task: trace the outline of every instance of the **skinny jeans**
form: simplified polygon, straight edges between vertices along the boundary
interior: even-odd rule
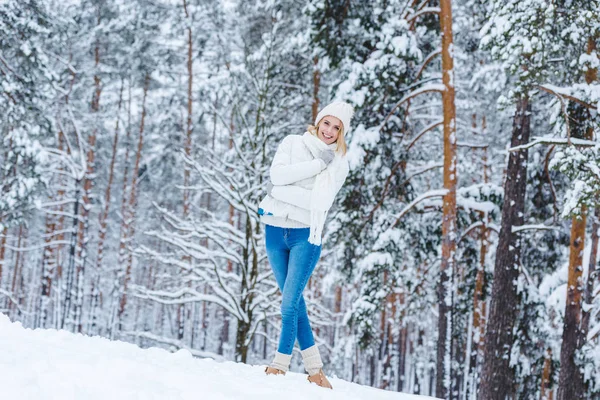
[[[321,251],[321,246],[317,246],[308,242],[310,228],[284,228],[266,225],[265,231],[266,251],[274,275],[282,294],[281,312],[282,324],[278,348],[279,353],[291,355],[296,338],[302,351],[315,344],[313,335],[309,321],[305,302],[302,293],[318,261]]]

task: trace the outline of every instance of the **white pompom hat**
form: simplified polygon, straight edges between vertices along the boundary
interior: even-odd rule
[[[344,135],[350,131],[350,123],[352,118],[354,114],[354,110],[353,106],[345,102],[340,101],[336,101],[331,103],[322,109],[318,114],[315,120],[315,126],[317,126],[321,119],[327,116],[332,116],[337,118],[341,120],[343,125],[344,131]]]

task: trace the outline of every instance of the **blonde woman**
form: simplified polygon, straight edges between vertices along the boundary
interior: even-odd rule
[[[309,126],[308,131],[302,135],[290,135],[284,138],[277,150],[270,169],[270,182],[268,186],[268,194],[259,205],[260,220],[266,224],[265,231],[266,251],[274,275],[282,294],[281,312],[282,324],[278,347],[273,362],[264,370],[268,374],[285,374],[289,369],[294,344],[297,338],[309,381],[323,387],[332,388],[322,369],[323,365],[319,351],[315,343],[302,293],[318,261],[321,251],[321,238],[327,213],[346,178],[349,170],[346,158],[346,144],[344,136],[349,130],[354,108],[347,103],[335,102],[328,105],[320,111],[313,126]]]

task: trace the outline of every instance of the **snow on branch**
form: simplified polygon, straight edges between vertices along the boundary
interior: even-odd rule
[[[47,247],[59,245],[67,245],[71,244],[69,240],[55,240],[47,244],[46,242],[45,242],[39,245],[30,246],[26,247],[16,247],[9,244],[8,243],[4,244],[5,248],[15,252],[26,252],[36,250],[43,249]]]
[[[487,144],[478,143],[462,142],[457,142],[457,147],[465,147],[475,149],[485,149],[489,147],[489,145]]]
[[[29,313],[21,307],[21,303],[18,299],[13,296],[13,294],[3,289],[0,289],[0,295],[2,295],[12,302],[13,306],[17,308],[20,312],[26,315],[29,315]]]
[[[400,165],[402,161],[398,161],[391,170],[385,183],[383,192],[378,203],[373,208],[369,213],[365,221],[365,225],[367,221],[371,220],[375,212],[380,208],[384,201],[388,193],[389,186],[391,182],[392,177],[394,176],[395,172]],[[428,165],[413,172],[405,179],[402,185],[406,185],[411,179],[419,175],[431,170],[443,167],[443,162]]]
[[[443,49],[439,48],[429,54],[425,59],[423,63],[419,69],[415,78],[416,79],[418,79],[425,69],[428,64],[438,55],[442,54],[442,50]]]
[[[594,105],[586,102],[577,97],[570,93],[568,88],[563,88],[553,85],[548,84],[544,85],[537,85],[538,88],[557,97],[562,101],[562,97],[567,99],[578,103],[590,109],[597,109],[598,104]]]
[[[414,207],[421,202],[427,199],[432,198],[443,197],[448,193],[448,189],[438,189],[436,190],[432,190],[420,195],[405,207],[398,215],[395,222],[390,228],[390,229],[394,227],[399,223],[400,219]]]
[[[572,139],[565,138],[543,137],[535,137],[533,141],[530,142],[523,145],[513,147],[508,150],[510,152],[518,151],[528,149],[534,146],[539,144],[558,145],[566,145],[570,144],[578,146],[591,147],[596,146],[598,142],[583,139],[571,138]]]
[[[467,236],[474,230],[480,227],[484,227],[485,229],[486,225],[481,221],[477,221],[469,226],[463,233],[457,242],[458,245],[466,236]]]
[[[512,226],[511,231],[513,233],[517,233],[522,231],[531,230],[558,230],[561,228],[557,226],[551,226],[540,224],[534,224],[532,225],[531,225]]]
[[[495,204],[490,201],[477,201],[472,198],[467,198],[457,194],[456,203],[457,201],[457,206],[461,207],[467,211],[473,210],[486,214],[490,214],[493,210],[497,208]]]
[[[399,107],[407,101],[417,96],[427,93],[434,92],[441,93],[445,90],[445,86],[442,84],[429,84],[431,85],[426,85],[410,93],[405,96],[394,106],[390,112],[386,117],[381,125],[380,130],[381,131],[391,117]]]
[[[243,312],[239,306],[234,307],[222,298],[214,295],[201,293],[189,288],[182,288],[174,292],[170,292],[159,290],[136,290],[133,295],[138,298],[152,300],[162,304],[168,305],[201,302],[207,302],[217,304],[241,321],[248,322],[248,316]]]
[[[24,77],[17,72],[16,73],[16,69],[11,66],[5,58],[0,55],[0,62],[4,65],[6,69],[21,81],[27,81]]]
[[[443,124],[443,119],[442,121],[441,119],[434,122],[427,126],[418,133],[409,144],[406,149],[407,151],[411,149],[414,144],[426,133],[430,131]]]
[[[597,336],[600,334],[600,324],[596,324],[590,329],[588,334],[587,337],[587,341],[592,341]]]
[[[424,7],[424,8],[410,15],[406,18],[407,22],[411,22],[417,18],[423,15],[428,14],[434,14],[438,15],[441,13],[441,9],[438,7]]]
[[[407,171],[407,177],[403,183],[403,185],[407,183],[413,178],[426,172],[435,169],[444,167],[443,166],[443,162],[440,162],[436,163],[432,163],[420,168],[416,169],[413,171]]]

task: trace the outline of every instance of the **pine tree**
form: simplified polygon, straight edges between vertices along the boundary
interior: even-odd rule
[[[531,130],[531,92],[533,85],[543,79],[545,70],[545,58],[550,49],[546,26],[550,25],[554,10],[543,2],[532,1],[527,3],[510,1],[494,3],[482,43],[490,48],[492,56],[502,61],[504,67],[513,77],[513,86],[507,101],[512,101],[516,109],[514,114],[512,136],[510,145],[513,150],[509,155],[506,180],[504,184],[504,205],[502,211],[502,223],[497,247],[486,338],[479,396],[488,399],[504,399],[508,396],[514,395],[512,387],[514,372],[511,367],[511,357],[514,340],[514,325],[519,308],[516,282],[520,275],[521,252],[522,243],[519,234],[512,233],[515,228],[523,225],[524,221],[528,150],[517,147],[528,143]],[[529,40],[515,40],[520,37],[527,37]]]

